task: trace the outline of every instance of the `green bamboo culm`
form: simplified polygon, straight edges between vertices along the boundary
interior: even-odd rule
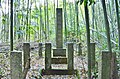
[[[0,1],[0,8],[1,6],[1,0]]]
[[[49,23],[49,12],[48,7],[49,9],[48,4],[48,0],[46,0],[46,4],[47,4],[46,8],[47,10],[46,11],[47,15],[46,20],[47,18],[47,40],[50,40],[49,36],[50,36],[49,30],[50,32]]]
[[[32,5],[31,7],[32,3],[32,0],[30,3],[30,7],[29,16],[30,14],[29,19],[29,27],[28,25],[29,29],[29,43],[31,38],[31,36],[30,38],[31,34],[30,32],[31,32],[30,26],[31,22],[31,17],[32,19],[31,14],[31,9]]]
[[[89,26],[90,28],[89,23],[89,13],[87,3],[89,2],[85,1],[87,2],[84,2],[84,6],[85,14],[86,28],[87,34],[87,49],[88,55],[87,53],[88,57],[88,79],[91,79],[91,58],[90,45],[90,30]]]
[[[10,15],[11,22],[10,27],[10,51],[13,51],[13,0],[11,0],[11,6],[10,4],[11,10],[11,15],[10,13],[11,17]]]
[[[27,11],[26,22],[27,20],[26,29],[26,42],[28,39],[28,30],[30,30],[28,26],[29,26],[29,0],[28,0],[27,7]],[[30,33],[30,32],[29,31],[29,33]],[[30,42],[30,39],[29,40]]]
[[[42,32],[43,24],[42,19],[43,21],[42,16],[42,8],[40,4],[40,42],[42,42]]]
[[[66,0],[63,0],[63,4],[64,14],[64,21],[65,33],[65,42],[67,42],[67,23],[66,16],[67,18],[66,6]]]
[[[110,52],[112,57],[112,51],[110,38],[110,30],[109,23],[107,15],[106,7],[105,0],[102,0],[102,4],[104,15],[105,25],[107,38],[107,43],[108,49]]]
[[[95,4],[93,4],[91,8],[92,8],[92,28],[95,29],[94,22],[95,24],[95,9],[94,11]],[[92,31],[93,41],[94,43],[95,39],[95,36],[93,35],[95,35],[94,32],[95,31]]]
[[[119,10],[118,6],[119,8],[118,4],[118,0],[115,0],[116,9],[117,21],[118,30],[118,34],[119,46],[119,51],[120,49],[120,24],[119,17],[120,19],[119,14]]]
[[[46,0],[44,0],[44,29],[45,39],[46,42],[47,38],[47,23],[46,25],[47,21],[47,15],[46,11],[47,13],[46,8]]]
[[[76,19],[77,31],[77,39],[78,37],[79,33],[78,35],[79,31],[79,17],[78,4],[80,2],[76,1],[75,2],[75,9],[76,15]],[[81,38],[81,36],[79,37]],[[82,39],[80,39],[80,40],[81,40]]]

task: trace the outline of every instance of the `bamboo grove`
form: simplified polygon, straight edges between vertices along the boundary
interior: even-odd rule
[[[0,0],[0,42],[10,43],[11,44],[11,50],[13,50],[13,46],[12,45],[16,43],[17,42],[51,42],[55,45],[55,38],[56,14],[56,8],[63,8],[63,23],[64,31],[63,29],[64,37],[64,44],[66,44],[66,42],[72,42],[76,43],[80,42],[87,47],[88,51],[88,56],[91,56],[89,55],[90,47],[90,42],[96,42],[97,48],[97,52],[108,49],[110,52],[115,51],[119,51],[120,49],[120,1],[118,0],[94,0],[96,1],[90,0]],[[90,68],[90,63],[89,58],[91,57],[88,57],[88,69],[91,69]],[[117,54],[119,55],[117,55],[120,61],[120,53]],[[88,70],[88,73],[92,71]],[[95,58],[99,58],[99,54],[98,57]],[[87,75],[91,75],[90,73]]]
[[[10,0],[0,0],[0,25],[0,31],[1,35],[0,36],[1,42],[10,42],[10,36],[9,38],[10,32],[10,25],[12,22],[14,27],[13,26],[14,31],[13,33],[14,39],[13,37],[14,42],[23,40],[24,41],[31,42],[29,41],[45,42],[49,41],[50,42],[54,42],[55,38],[55,27],[56,23],[55,16],[55,8],[60,7],[62,7],[64,12],[63,13],[64,21],[63,19],[64,33],[64,42],[70,41],[79,42],[86,42],[86,32],[85,17],[84,4],[80,4],[80,2],[76,0],[14,0],[13,3],[13,22],[11,20],[10,15],[11,10],[10,5]],[[88,6],[89,10],[90,34],[91,35],[90,40],[95,42],[98,44],[98,48],[101,49],[107,49],[107,45],[106,42],[108,41],[107,38],[106,31],[105,27],[103,10],[101,0],[96,0],[92,5]],[[105,2],[106,6],[106,7],[108,19],[110,30],[110,35],[111,39],[110,40],[112,44],[111,43],[111,48],[112,46],[113,50],[117,50],[120,49],[120,42],[119,37],[120,39],[119,31],[120,33],[119,26],[120,28],[119,17],[119,5],[120,1],[114,0],[110,1],[108,0]]]
[[[83,3],[81,6],[79,2],[73,0],[69,1],[65,0],[58,0],[58,3],[57,0],[34,0],[23,0],[19,1],[15,0],[13,6],[13,17],[14,35],[14,40],[23,39],[26,41],[40,41],[42,42],[47,41],[54,40],[55,34],[55,22],[56,24],[55,17],[55,8],[58,7],[63,7],[64,11],[64,35],[64,40],[67,41],[77,41],[75,40],[83,41],[87,38],[85,37],[86,33],[84,11],[84,7]],[[106,40],[107,36],[106,37],[105,30],[104,19],[101,1],[99,0],[95,1],[95,4],[88,6],[90,15],[89,14],[90,20],[90,27],[91,37],[91,41],[95,41],[98,42],[103,49],[106,48],[106,44],[102,42],[104,41],[104,42],[108,41]],[[118,31],[117,26],[116,28],[119,19],[118,16],[119,16],[118,9],[117,11],[116,6],[120,7],[119,6],[119,2],[115,1],[117,2],[117,5],[116,4],[114,0],[110,1],[106,1],[106,5],[108,18],[110,25],[110,33],[112,45],[114,47],[118,47]],[[0,39],[1,37],[1,42],[9,42],[9,36],[10,18],[10,0],[1,0],[0,7],[1,7],[0,17],[1,17],[0,21],[1,31],[0,29],[1,34]],[[117,16],[117,20],[116,18]]]

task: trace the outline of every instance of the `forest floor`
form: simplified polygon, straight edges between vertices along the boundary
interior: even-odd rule
[[[38,56],[38,47],[36,48],[31,49],[31,54],[30,52],[31,56],[31,61],[30,65],[31,67],[28,72],[26,78],[27,79],[39,79],[40,75],[42,78],[43,79],[77,79],[77,76],[73,75],[53,75],[55,76],[51,75],[41,76],[40,73],[41,69],[44,69],[45,65],[44,58],[44,56],[40,58]],[[10,53],[0,53],[0,75],[1,79],[10,79]],[[79,73],[81,79],[85,79],[87,71],[87,65],[86,58],[82,56],[79,56],[75,55],[74,58],[74,69],[76,69],[80,72]],[[67,65],[52,65],[53,68],[67,68]],[[4,47],[0,47],[0,51],[7,51],[9,50],[9,46],[2,46]],[[17,48],[16,46],[17,49],[22,50],[22,48],[18,46]]]
[[[43,69],[44,69],[45,66],[44,61],[44,57],[41,58],[33,56],[35,55],[35,54],[31,56],[32,60],[31,61],[31,68],[28,73],[27,75],[27,79],[37,79],[39,75],[40,76],[43,78],[41,79],[77,79],[77,76],[73,75],[53,75],[55,76],[51,75],[41,76],[40,74],[40,70]],[[74,68],[78,70],[80,75],[81,75],[81,79],[86,79],[83,77],[86,77],[87,64],[84,57],[76,56],[74,58]],[[62,65],[58,64],[60,65],[52,65],[53,68],[58,69],[56,68],[65,69],[67,68],[67,65]]]
[[[77,75],[78,76],[74,75],[51,75],[41,76],[41,70],[45,68],[44,51],[45,50],[43,47],[43,57],[40,57],[39,59],[38,52],[38,48],[37,44],[33,44],[35,45],[31,45],[31,53],[30,51],[31,60],[30,64],[31,68],[29,70],[27,74],[26,79],[41,79],[38,77],[42,77],[42,79],[78,79],[77,77],[79,76]],[[2,53],[4,52],[0,52],[0,79],[10,79],[10,53],[6,52]],[[80,79],[86,79],[87,75],[87,58],[84,54],[84,56],[77,56],[76,50],[75,49],[74,60],[74,69],[77,69],[79,73]],[[52,65],[52,67],[56,69],[58,68],[62,69],[66,69],[67,67],[67,65],[62,65],[58,64],[60,65]],[[8,47],[11,47],[6,45],[1,47],[0,46],[0,51],[7,51],[11,48]],[[16,46],[15,49],[18,50],[22,51],[22,46],[20,43],[19,46]],[[84,50],[83,52],[85,52]],[[120,75],[120,72],[119,73]]]

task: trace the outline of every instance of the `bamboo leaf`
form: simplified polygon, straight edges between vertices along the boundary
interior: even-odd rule
[[[84,0],[84,6],[87,6],[88,0]]]
[[[80,0],[80,6],[84,1],[85,0]]]
[[[89,0],[89,4],[90,6],[93,2],[94,4],[94,0]]]

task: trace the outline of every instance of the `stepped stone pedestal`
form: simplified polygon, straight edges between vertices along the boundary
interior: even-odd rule
[[[56,28],[56,48],[55,50],[54,48],[52,53],[52,48],[51,43],[46,43],[45,46],[45,69],[42,70],[42,75],[71,75],[76,74],[77,70],[74,70],[74,61],[73,63],[74,59],[73,61],[74,57],[74,54],[73,43],[68,43],[67,49],[67,53],[65,48],[64,50],[63,47],[63,25],[62,18],[63,20],[62,15],[62,8],[57,8],[56,11],[56,17],[57,15],[56,20],[56,25],[57,23]],[[51,64],[67,64],[67,69],[52,69]],[[53,58],[52,56],[53,54]]]

